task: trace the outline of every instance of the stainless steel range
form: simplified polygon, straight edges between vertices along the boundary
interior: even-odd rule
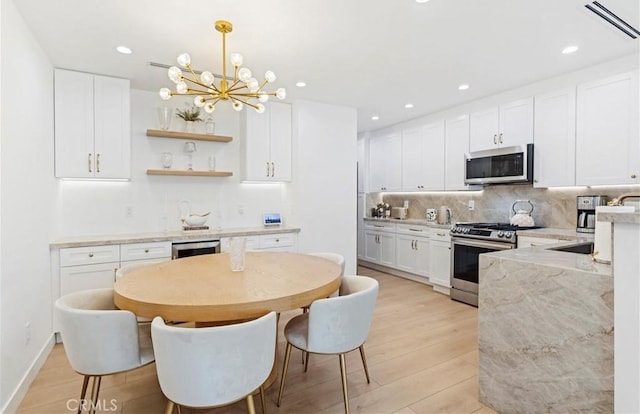
[[[452,244],[451,287],[450,293],[451,299],[478,307],[478,263],[480,254],[516,248],[517,240],[516,230],[539,228],[537,227],[520,227],[511,225],[507,223],[457,223],[450,231]]]

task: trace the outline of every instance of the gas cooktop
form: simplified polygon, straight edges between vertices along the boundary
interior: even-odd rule
[[[456,223],[452,228],[450,232],[452,236],[496,241],[516,244],[516,231],[519,230],[540,228],[539,226],[525,227],[517,226],[506,223],[501,223],[496,222],[492,223]]]

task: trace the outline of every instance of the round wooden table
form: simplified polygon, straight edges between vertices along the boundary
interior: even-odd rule
[[[305,254],[278,252],[246,252],[244,271],[234,272],[230,271],[230,259],[228,254],[212,254],[189,257],[150,265],[134,271],[117,281],[114,288],[114,302],[118,308],[129,310],[137,315],[151,318],[158,316],[170,321],[209,322],[231,322],[259,317],[271,311],[281,312],[307,306],[314,300],[328,296],[339,288],[341,281],[341,267],[327,259]]]

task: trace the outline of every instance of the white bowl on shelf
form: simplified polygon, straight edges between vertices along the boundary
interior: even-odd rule
[[[201,215],[197,214],[190,214],[186,217],[183,220],[184,223],[189,226],[201,226],[205,224],[207,220],[210,213],[209,212]]]

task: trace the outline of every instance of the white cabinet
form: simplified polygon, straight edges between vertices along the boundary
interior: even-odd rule
[[[364,234],[365,198],[365,194],[359,193],[357,197],[357,258],[364,258],[365,235]]]
[[[369,185],[369,190],[374,192],[381,191],[401,191],[401,133],[392,133],[383,136],[372,138],[369,142],[369,172],[370,176]]]
[[[60,178],[130,179],[130,88],[128,80],[57,69],[55,69],[55,176]]]
[[[496,107],[476,112],[470,114],[470,142],[469,147],[470,151],[478,151],[505,146],[524,145],[533,142],[533,116],[534,112],[533,103],[533,98],[530,97]]]
[[[357,142],[357,192],[362,193],[366,191],[367,187],[365,180],[366,180],[366,143],[366,139],[360,138]]]
[[[640,184],[640,138],[638,128],[639,116],[638,99],[638,72],[630,72],[583,84],[578,85],[577,98],[576,185],[601,185]]]
[[[517,241],[517,248],[521,248],[532,247],[550,244],[554,244],[562,242],[562,240],[551,238],[545,238],[525,236],[518,236]]]
[[[434,123],[402,131],[402,191],[417,191],[440,190],[444,189],[444,163],[445,129],[444,120]]]
[[[576,131],[575,127],[576,111],[576,91],[575,87],[541,95],[535,96],[534,149],[534,187],[571,186],[575,185]]]
[[[243,111],[242,134],[243,138],[242,143],[244,154],[244,180],[251,181],[291,181],[292,121],[292,110],[290,104],[274,102],[269,102],[264,113],[260,114],[252,110]]]
[[[115,271],[119,268],[120,254],[120,245],[108,245],[106,246],[100,246],[69,248],[60,249],[60,296],[80,290],[113,287],[115,276]]]
[[[429,229],[427,226],[398,224],[396,235],[396,268],[404,271],[422,276],[428,277],[430,273],[430,252]]]
[[[445,145],[444,168],[445,172],[444,183],[444,190],[463,190],[468,188],[464,183],[465,159],[465,155],[469,150],[469,115],[462,115],[445,121]]]
[[[447,288],[451,287],[450,286],[451,258],[451,241],[448,229],[431,229],[430,238],[430,272],[429,279],[432,284]]]
[[[121,267],[130,262],[138,262],[136,263],[147,262],[152,263],[163,259],[170,260],[171,258],[171,242],[150,242],[146,243],[136,243],[120,245],[120,253]]]
[[[297,233],[274,233],[272,234],[265,234],[250,236],[246,236],[246,244],[245,246],[247,250],[282,251],[287,252],[297,252]],[[229,236],[221,239],[221,252],[225,253],[229,251],[230,240]]]
[[[386,223],[374,224],[365,222],[365,250],[364,259],[371,262],[391,267],[395,267],[396,257],[396,242],[395,225],[391,223]]]

